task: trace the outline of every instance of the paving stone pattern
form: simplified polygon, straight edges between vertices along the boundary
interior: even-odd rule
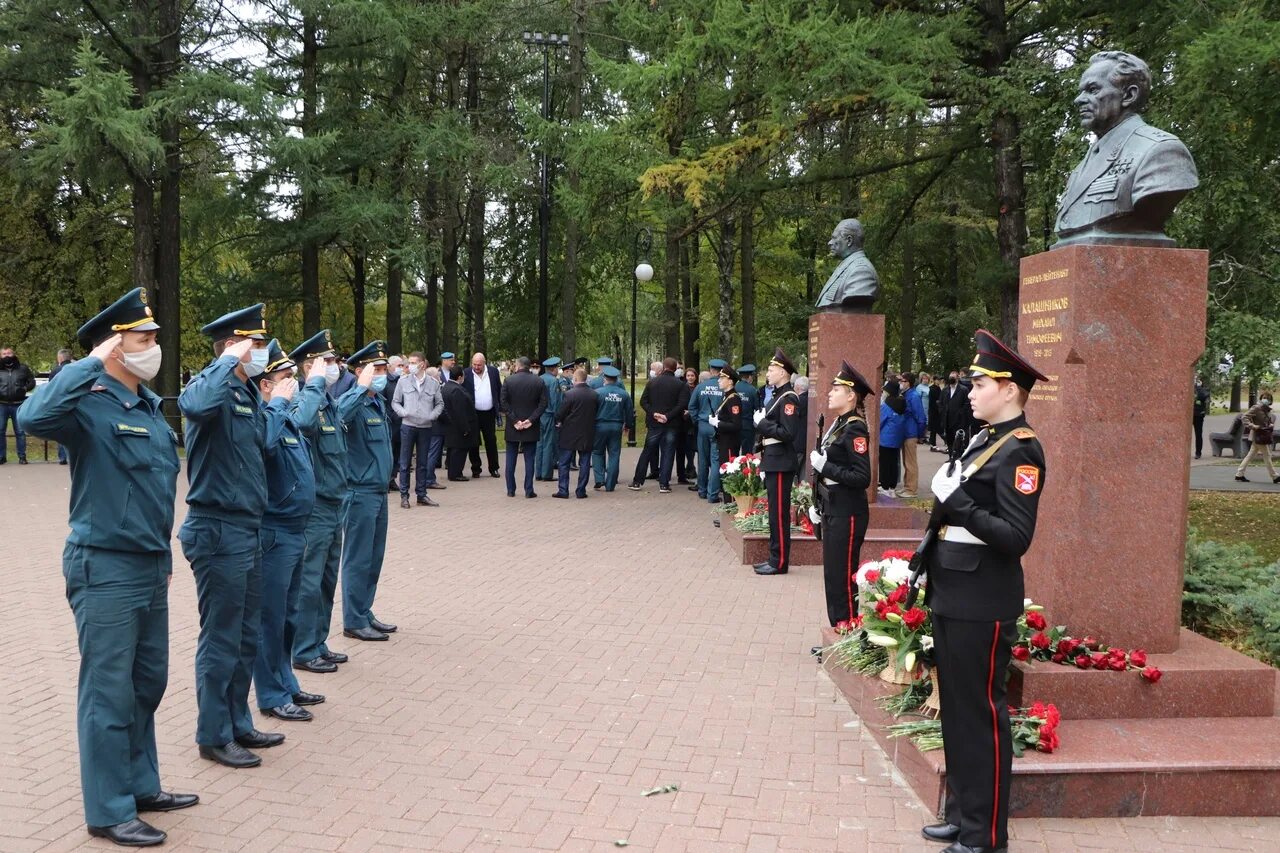
[[[303,688],[328,694],[313,723],[262,723],[262,728],[287,732],[286,745],[262,752],[263,766],[238,772],[201,760],[194,745],[193,657],[198,624],[191,570],[178,556],[171,591],[171,682],[157,718],[163,778],[167,789],[201,794],[199,807],[150,817],[171,835],[167,849],[232,851],[503,850],[611,850],[623,838],[630,849],[660,851],[927,851],[940,849],[918,837],[929,811],[899,779],[807,652],[823,613],[821,579],[813,567],[765,580],[735,563],[704,506],[682,487],[672,494],[591,491],[591,499],[560,501],[540,482],[538,500],[507,499],[502,482],[485,478],[434,493],[442,508],[392,509],[388,553],[375,613],[401,627],[388,643],[333,642],[353,658],[335,675],[302,674]],[[60,572],[67,503],[67,468],[34,464],[0,468],[4,547],[0,552],[0,757],[0,851],[112,849],[84,832],[75,735],[76,638]],[[1127,820],[1026,820],[1013,823],[1013,850],[1023,852],[1280,850],[1280,819],[1151,818]],[[668,783],[679,792],[645,797],[641,792]]]

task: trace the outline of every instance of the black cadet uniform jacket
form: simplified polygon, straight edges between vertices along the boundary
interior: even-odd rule
[[[806,433],[805,424],[801,417],[798,396],[789,382],[776,389],[764,417],[756,426],[756,440],[762,460],[761,469],[768,472],[794,472],[797,468],[797,448],[804,440]]]
[[[742,416],[743,402],[739,394],[734,390],[730,390],[725,395],[715,414],[720,424],[715,428],[715,432],[718,437],[736,437],[740,435],[742,428]],[[721,459],[721,463],[728,461]]]
[[[824,437],[823,446],[828,460],[818,478],[819,501],[824,516],[846,517],[868,514],[867,490],[871,482],[870,443],[868,426],[864,419],[851,413],[839,416]]]
[[[976,473],[967,477],[942,507],[944,525],[962,527],[985,544],[976,544],[948,541],[940,535],[929,572],[925,599],[936,614],[960,620],[989,621],[1017,619],[1024,610],[1024,579],[1020,559],[1030,546],[1035,529],[1038,503],[1045,481],[1045,461],[1042,447],[1022,415],[1014,419],[980,431],[960,461],[965,471],[985,449],[1009,432],[1014,433]]]

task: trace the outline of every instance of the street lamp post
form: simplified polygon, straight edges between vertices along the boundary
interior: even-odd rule
[[[550,182],[547,146],[544,141],[540,154],[539,253],[538,334],[538,358],[543,359],[547,358],[549,309],[548,258],[550,208],[549,190]],[[550,121],[550,50],[554,47],[567,46],[569,41],[568,34],[534,32],[524,31],[522,41],[527,45],[542,47],[543,56],[543,85],[541,115],[544,121]]]
[[[647,257],[652,245],[652,231],[646,225],[637,231],[633,244],[633,259],[634,263],[631,314],[630,382],[630,394],[634,404],[636,391],[637,351],[637,320],[638,288],[639,282],[648,282],[653,278],[654,270]],[[627,446],[636,446],[636,430],[633,429]]]

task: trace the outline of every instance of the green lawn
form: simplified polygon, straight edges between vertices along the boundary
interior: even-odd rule
[[[1248,544],[1269,561],[1280,560],[1280,538],[1276,535],[1280,527],[1280,495],[1255,493],[1191,492],[1189,503],[1189,524],[1198,530],[1200,538],[1230,544]]]

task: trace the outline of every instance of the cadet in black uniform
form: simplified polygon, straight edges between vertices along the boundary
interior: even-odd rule
[[[723,398],[708,421],[715,431],[718,464],[724,464],[737,455],[743,426],[743,400],[736,388],[740,378],[738,373],[731,366],[725,365],[719,369],[718,382]],[[733,502],[721,489],[718,494],[708,496],[712,501]]]
[[[865,417],[864,400],[873,390],[863,376],[845,361],[840,372],[833,379],[827,402],[835,419],[822,438],[821,448],[811,451],[810,461],[818,477],[815,504],[809,511],[811,522],[822,525],[822,544],[826,600],[829,619],[832,626],[852,618],[856,609],[856,586],[854,581],[861,548],[866,535],[869,517],[867,490],[871,481],[868,426]]]
[[[795,372],[794,365],[781,348],[777,348],[766,373],[767,382],[775,389],[769,405],[756,412],[754,418],[768,505],[770,540],[770,559],[753,567],[756,573],[762,575],[775,575],[788,573],[791,552],[791,494],[798,456],[797,447],[803,442],[806,430],[800,415],[798,394],[792,389],[790,378]]]
[[[943,525],[930,567],[926,601],[931,606],[939,687],[946,712],[942,719],[948,790],[943,823],[923,828],[927,839],[952,842],[943,853],[1005,850],[1007,843],[1007,824],[1011,769],[1011,737],[1005,683],[1017,621],[1024,607],[1024,583],[1020,559],[1031,543],[1045,472],[1044,452],[1022,411],[1034,382],[1047,378],[983,329],[976,336],[978,353],[969,371],[974,384],[968,396],[975,419],[990,425],[975,436],[952,475],[943,467],[933,479],[932,491],[941,505]]]

